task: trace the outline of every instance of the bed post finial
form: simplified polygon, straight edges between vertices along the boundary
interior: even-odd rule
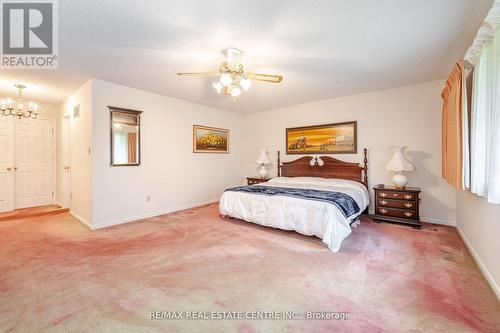
[[[280,177],[281,175],[281,163],[280,156],[280,152],[278,149],[277,154],[277,176]]]
[[[364,148],[364,168],[363,166],[364,172],[363,181],[366,187],[368,187],[368,165],[367,167],[368,162],[367,155],[367,148]]]

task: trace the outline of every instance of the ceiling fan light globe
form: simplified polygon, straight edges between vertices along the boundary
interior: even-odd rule
[[[252,84],[252,81],[250,79],[246,78],[242,78],[239,83],[241,88],[245,91],[248,91]]]
[[[235,87],[233,88],[232,88],[230,93],[232,97],[236,97],[240,95],[242,91],[240,88],[236,87]]]
[[[231,75],[227,74],[223,74],[220,79],[220,83],[224,86],[226,87],[231,85],[232,81],[233,81]]]
[[[215,82],[217,83],[213,83],[213,86],[215,90],[216,90],[218,94],[221,94],[223,87],[223,85],[219,82]]]

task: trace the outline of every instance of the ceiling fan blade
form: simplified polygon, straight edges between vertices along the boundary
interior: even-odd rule
[[[177,73],[178,76],[195,77],[212,77],[220,75],[220,73],[216,72],[181,72]]]
[[[254,80],[269,82],[275,83],[279,83],[282,81],[283,77],[280,75],[263,74],[253,73],[248,73],[247,76],[249,79]]]

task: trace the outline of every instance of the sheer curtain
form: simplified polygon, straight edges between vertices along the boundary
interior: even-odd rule
[[[115,131],[114,134],[114,162],[117,164],[127,164],[128,162],[128,141],[127,134],[121,131]]]
[[[487,197],[489,203],[500,204],[500,30],[497,30],[493,39],[482,47],[482,51],[475,65],[472,102],[471,137],[471,192]]]

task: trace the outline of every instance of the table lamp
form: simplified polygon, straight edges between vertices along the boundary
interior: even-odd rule
[[[260,165],[260,167],[258,171],[259,176],[264,179],[265,177],[266,179],[267,173],[268,173],[266,168],[265,165],[270,163],[270,162],[266,154],[266,150],[264,149],[260,149],[260,153],[256,163]]]
[[[393,155],[390,161],[386,166],[386,171],[395,172],[392,178],[392,180],[395,185],[397,189],[405,189],[408,183],[408,177],[402,172],[409,172],[415,170],[415,166],[409,161],[405,155],[405,150],[408,146],[390,146],[393,150]]]

